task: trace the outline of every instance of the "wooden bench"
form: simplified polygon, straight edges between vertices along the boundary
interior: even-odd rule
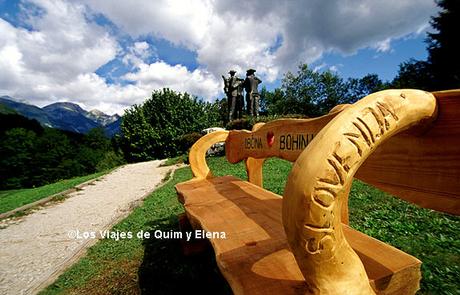
[[[328,114],[319,118],[302,120],[278,120],[263,124],[257,124],[252,131],[220,131],[203,136],[192,148],[189,157],[194,179],[176,185],[179,199],[184,205],[187,217],[194,228],[212,232],[226,232],[226,239],[210,238],[218,266],[235,294],[413,294],[419,289],[421,261],[395,248],[348,227],[348,194],[354,176],[398,197],[423,207],[458,215],[460,210],[460,90],[431,93],[415,90],[386,90],[369,95],[351,106],[338,106]],[[206,151],[213,143],[225,141],[227,161],[234,163],[245,160],[249,181],[230,176],[214,177],[205,162]],[[294,162],[282,197],[262,188],[262,169],[264,158],[277,157]]]

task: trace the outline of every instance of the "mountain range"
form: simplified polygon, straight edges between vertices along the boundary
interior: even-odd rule
[[[2,96],[0,99],[0,104],[5,106],[30,119],[34,119],[41,123],[43,126],[65,130],[83,134],[94,128],[99,127],[104,128],[106,134],[111,137],[120,131],[121,118],[118,114],[112,115],[108,115],[98,110],[87,111],[83,109],[77,104],[69,102],[59,102],[48,105],[42,108],[32,105],[20,102],[13,98],[8,96]]]

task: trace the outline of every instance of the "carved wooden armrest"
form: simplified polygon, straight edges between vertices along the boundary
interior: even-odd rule
[[[361,165],[374,150],[390,137],[412,126],[435,119],[437,111],[436,99],[432,94],[417,90],[384,90],[370,95],[345,109],[317,134],[315,138],[301,154],[293,166],[287,182],[283,200],[283,222],[289,244],[299,266],[312,293],[317,294],[374,294],[361,260],[349,245],[343,234],[341,219],[341,207],[348,206],[348,188],[351,184],[354,175]]]
[[[207,150],[214,144],[225,141],[228,135],[228,131],[223,130],[221,131],[216,131],[203,136],[192,146],[189,155],[189,160],[194,179],[202,179],[211,178],[212,174],[207,164],[205,159]]]

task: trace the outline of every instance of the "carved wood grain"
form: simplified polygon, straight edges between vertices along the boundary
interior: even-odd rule
[[[263,187],[263,165],[265,161],[265,158],[259,159],[258,159],[250,157],[245,160],[246,169],[248,177],[248,181],[260,187]],[[259,129],[266,124],[262,122],[258,122],[260,123],[257,123],[253,126],[252,131],[253,132]]]
[[[253,132],[245,130],[231,130],[226,141],[226,154],[227,160],[231,163],[236,163],[250,157],[260,159],[271,157],[276,157],[291,161],[295,161],[304,148],[312,141],[315,135],[347,106],[345,105],[335,111],[321,117],[310,119],[281,119],[272,121],[262,126],[257,130]],[[271,132],[275,142],[270,146],[267,139]],[[284,148],[282,148],[282,136],[285,136]],[[291,136],[288,142],[287,136]]]
[[[395,196],[423,207],[456,215],[460,215],[460,89],[447,91],[434,92],[437,101],[438,111],[437,119],[427,126],[416,126],[391,138],[379,146],[359,169],[354,177],[364,181]]]
[[[346,204],[348,189],[354,175],[361,165],[377,147],[396,134],[422,122],[433,121],[436,117],[436,99],[431,93],[415,90],[386,90],[369,95],[343,111],[316,135],[315,139],[301,154],[294,164],[286,185],[283,201],[283,223],[287,236],[288,242],[308,285],[315,294],[374,294],[362,263],[344,237],[341,221],[342,209]]]

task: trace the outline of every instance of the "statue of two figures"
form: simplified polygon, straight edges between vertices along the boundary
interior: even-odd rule
[[[248,115],[258,117],[259,113],[259,102],[260,96],[258,90],[258,86],[262,81],[257,77],[255,75],[256,70],[252,69],[248,69],[246,74],[246,78],[244,80],[235,76],[236,71],[233,70],[229,71],[230,76],[226,78],[227,77],[222,76],[224,83],[224,91],[227,95],[228,113],[229,121],[242,118],[244,106],[243,89],[246,91],[246,110]]]

